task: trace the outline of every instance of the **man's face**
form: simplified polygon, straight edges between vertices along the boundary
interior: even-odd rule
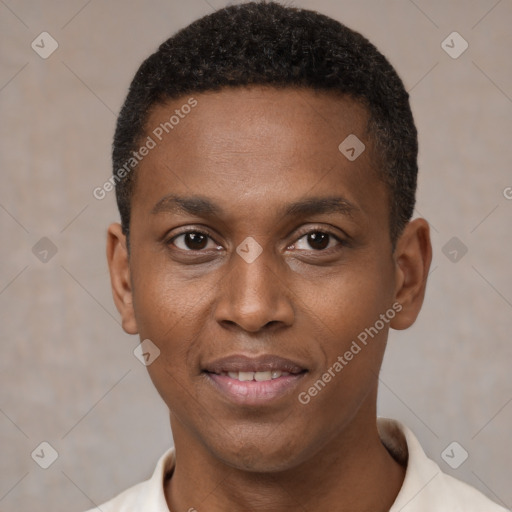
[[[372,144],[366,135],[367,111],[354,101],[308,90],[281,90],[256,87],[193,95],[198,103],[160,142],[151,133],[186,103],[189,97],[153,108],[145,129],[158,143],[139,164],[131,214],[130,265],[134,319],[132,331],[156,344],[161,354],[148,368],[151,378],[171,412],[172,432],[196,441],[213,456],[235,467],[257,470],[278,470],[297,466],[345,433],[350,425],[374,422],[376,386],[389,326],[388,322],[355,350],[352,343],[390,309],[396,297],[397,279],[389,232],[388,196],[385,185],[377,178]],[[337,147],[352,133],[367,146],[360,156],[351,162]],[[330,367],[331,379],[311,389]],[[340,371],[333,368],[340,355],[346,363]],[[352,347],[353,359],[343,357]]]

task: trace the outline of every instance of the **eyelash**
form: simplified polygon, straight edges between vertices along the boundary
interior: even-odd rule
[[[337,246],[319,250],[311,249],[312,252],[317,253],[327,253],[337,249],[341,246],[346,245],[346,241],[327,229],[323,228],[310,228],[299,233],[295,241],[290,245],[295,245],[300,240],[306,236],[313,233],[320,233],[325,234],[333,238],[338,242]],[[174,242],[177,238],[191,233],[203,235],[213,241],[219,246],[219,245],[209,233],[200,229],[195,228],[186,230],[174,235],[166,241],[166,245],[174,245]],[[198,253],[205,252],[205,250],[182,249],[178,248],[178,250],[191,253]]]

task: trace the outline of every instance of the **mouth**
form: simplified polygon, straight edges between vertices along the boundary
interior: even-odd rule
[[[265,355],[257,357],[252,357],[241,355],[236,355],[214,361],[204,366],[203,372],[216,390],[225,399],[233,403],[248,405],[258,405],[281,398],[291,392],[308,371],[304,366],[288,359],[272,355]]]
[[[227,371],[229,372],[224,371],[217,375],[227,376],[232,379],[235,379],[241,382],[245,382],[254,381],[261,382],[273,380],[284,376],[293,375],[290,373],[285,371],[279,370],[275,370],[271,371],[270,370],[266,371]]]

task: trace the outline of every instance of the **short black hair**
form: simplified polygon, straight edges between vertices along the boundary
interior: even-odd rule
[[[157,105],[186,95],[225,88],[258,85],[279,88],[305,88],[336,93],[350,97],[364,105],[368,113],[367,131],[375,149],[379,177],[387,184],[389,193],[390,233],[393,244],[413,214],[417,181],[417,133],[409,103],[409,96],[400,78],[390,63],[365,37],[331,18],[313,11],[262,1],[229,6],[201,18],[182,29],[166,41],[142,63],[133,80],[117,121],[112,153],[114,174],[133,159],[132,154],[144,136],[149,112]],[[131,198],[135,181],[135,162],[132,172],[122,172],[123,179],[116,178],[116,197],[124,234],[129,235]]]

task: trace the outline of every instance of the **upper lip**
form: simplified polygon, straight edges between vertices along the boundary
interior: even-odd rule
[[[270,354],[266,354],[255,357],[243,355],[234,355],[217,359],[209,363],[204,366],[204,371],[211,373],[221,374],[223,372],[252,372],[275,371],[281,371],[293,374],[301,373],[307,369],[296,362],[289,359]]]

